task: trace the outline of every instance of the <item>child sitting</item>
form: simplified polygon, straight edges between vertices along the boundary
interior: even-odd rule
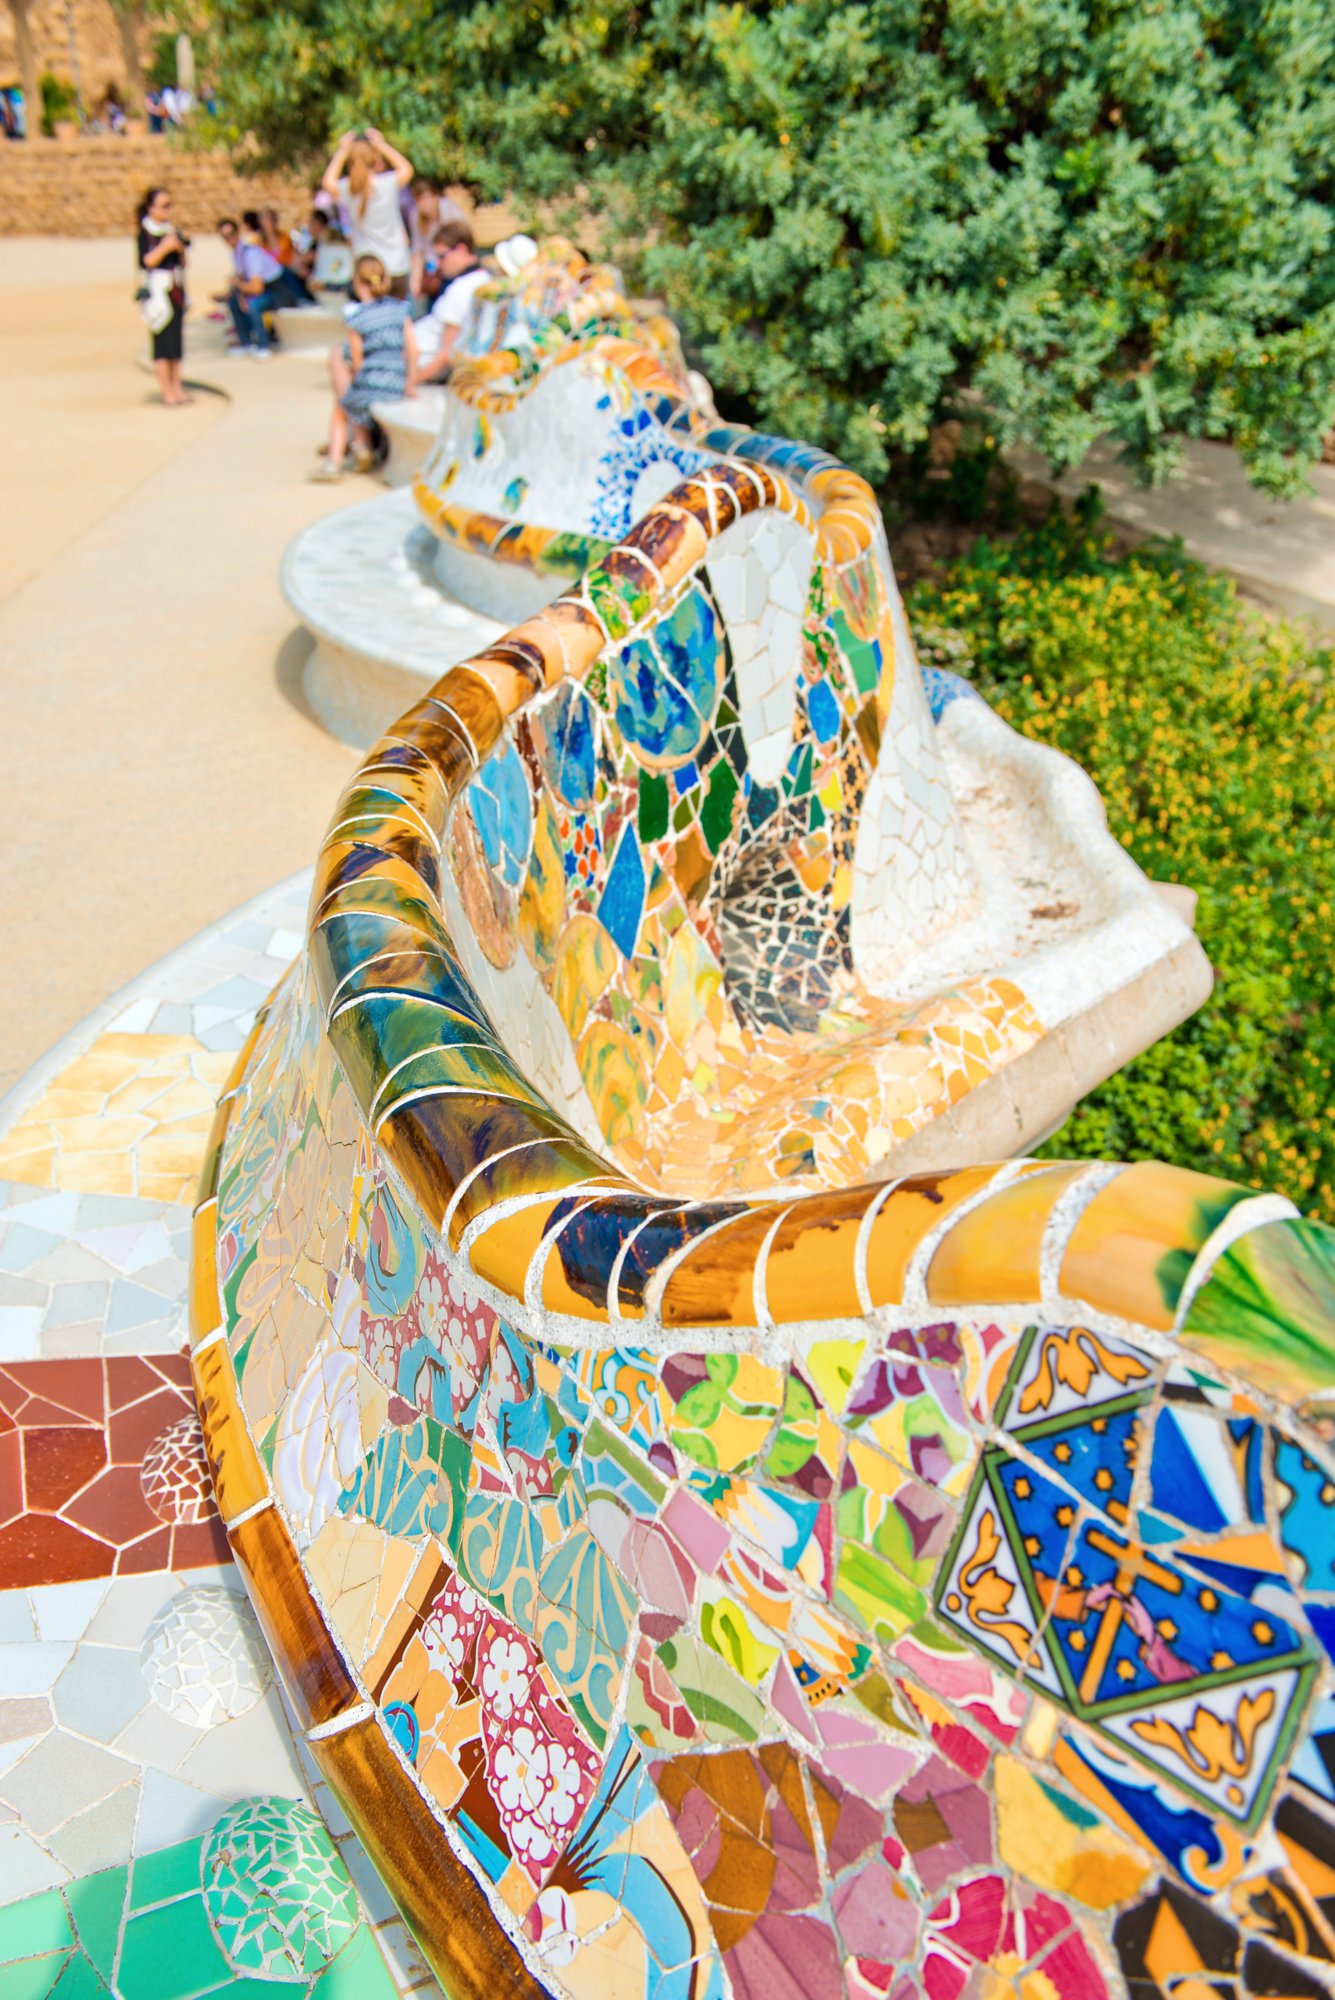
[[[390,296],[390,278],[380,258],[366,253],[355,261],[352,290],[357,303],[347,311],[347,342],[341,358],[343,367],[334,371],[336,394],[332,410],[325,462],[313,476],[319,481],[339,480],[347,450],[350,424],[355,449],[351,461],[352,470],[362,474],[374,466],[372,403],[376,400],[392,400],[404,397],[416,362],[416,350],[408,301]]]

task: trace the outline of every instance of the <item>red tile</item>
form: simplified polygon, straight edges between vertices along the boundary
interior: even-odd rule
[[[70,1412],[66,1420],[82,1418],[95,1422],[101,1422],[105,1405],[103,1362],[97,1357],[38,1361],[11,1365],[7,1372],[33,1399],[43,1399]]]
[[[123,1408],[162,1388],[161,1379],[147,1360],[137,1356],[117,1356],[108,1358],[104,1364],[106,1370],[108,1403],[114,1409]]]
[[[152,1357],[151,1365],[166,1384],[188,1391],[191,1384],[191,1368],[188,1352],[183,1350],[177,1354]]]
[[[25,1474],[25,1493],[27,1508],[50,1513],[58,1512],[96,1478],[106,1464],[106,1441],[100,1429],[64,1426],[57,1428],[23,1428],[22,1436]]]
[[[158,1526],[155,1532],[121,1549],[116,1560],[116,1574],[121,1575],[157,1573],[170,1567],[172,1529]]]
[[[112,1548],[85,1535],[55,1515],[28,1514],[0,1532],[0,1588],[34,1587],[52,1583],[79,1580],[112,1574],[115,1557]]]
[[[209,1521],[175,1527],[169,1565],[173,1569],[183,1569],[229,1563],[232,1559],[230,1544],[220,1518],[215,1514]]]
[[[161,1386],[158,1393],[128,1408],[114,1411],[107,1427],[112,1464],[140,1466],[146,1452],[166,1428],[178,1421],[192,1406],[179,1391]]]
[[[123,1546],[160,1525],[144,1497],[140,1483],[139,1466],[111,1466],[94,1483],[62,1510],[65,1518],[116,1545]]]
[[[161,1433],[194,1406],[187,1355],[153,1358],[126,1356],[12,1364],[0,1370],[0,1589],[122,1573],[144,1574],[172,1567],[190,1568],[230,1561],[231,1549],[218,1517],[174,1528],[156,1518],[140,1486],[143,1456]]]
[[[100,1429],[102,1424],[102,1413],[90,1417],[50,1398],[31,1396],[17,1413],[18,1426],[24,1430],[40,1427]]]
[[[21,1434],[12,1427],[8,1432],[0,1433],[0,1524],[14,1519],[24,1511],[22,1467]]]

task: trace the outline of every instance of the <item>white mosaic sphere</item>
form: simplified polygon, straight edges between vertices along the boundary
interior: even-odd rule
[[[148,1629],[141,1651],[141,1668],[156,1703],[174,1718],[202,1731],[243,1715],[263,1697],[271,1676],[262,1638],[249,1605],[242,1597],[220,1585],[196,1585],[183,1589],[159,1612]]]

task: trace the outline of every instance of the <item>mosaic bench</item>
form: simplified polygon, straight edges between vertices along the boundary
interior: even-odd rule
[[[677,481],[570,590],[438,681],[374,746],[336,813],[315,878],[306,951],[258,1024],[221,1103],[195,1218],[191,1359],[220,1513],[307,1741],[449,1993],[699,2000],[1218,2000],[1327,1994],[1335,1964],[1335,1258],[1330,1234],[1279,1199],[1165,1166],[956,1160],[882,1179],[903,1119],[905,1148],[953,1120],[954,1141],[1027,1032],[1054,1041],[1018,981],[932,983],[930,1005],[889,998],[895,946],[928,967],[971,850],[929,786],[955,798],[969,743],[998,744],[1002,725],[948,684],[934,726],[873,510],[842,467],[747,433]],[[759,774],[741,665],[753,564],[775,585],[756,604],[786,627],[801,652],[800,718]],[[1092,793],[1057,760],[1020,766],[1074,812]],[[924,824],[943,828],[924,899],[902,857]],[[1162,908],[1144,884],[1119,915],[1123,936]],[[1057,952],[1022,941],[1039,990]]]
[[[609,273],[571,257],[480,293],[445,403],[440,438],[414,490],[422,521],[403,492],[333,516],[296,539],[284,561],[284,590],[318,640],[303,675],[306,695],[328,726],[353,741],[500,629],[484,614],[547,604],[565,567],[589,565],[597,646],[618,642],[601,696],[570,680],[513,727],[460,813],[454,928],[508,1045],[588,1137],[617,1145],[647,1106],[643,1165],[670,1177],[674,1152],[696,1180],[699,1148],[734,1179],[753,1142],[768,1147],[779,1177],[811,1171],[811,1147],[831,1156],[818,1178],[960,1161],[1014,1153],[1058,1124],[1078,1097],[1201,1004],[1210,971],[1188,928],[1109,836],[1097,792],[1073,765],[1010,731],[953,676],[919,673],[871,490],[825,455],[718,422],[665,322],[630,315]],[[662,1016],[669,958],[680,989],[727,977],[683,1035],[679,991],[660,1090],[636,1023],[587,1020],[581,990],[620,954],[635,959],[641,916],[659,940],[643,948],[661,985],[637,997],[638,1016]],[[727,520],[712,517],[709,483],[696,495],[702,544],[665,591],[658,539],[677,532],[667,514],[614,554],[604,534],[646,513],[666,484],[719,469],[728,479]],[[542,938],[516,921],[530,845],[547,882]],[[844,1135],[821,1107],[851,1098],[861,1132]],[[569,897],[550,882],[556,847],[571,881]]]

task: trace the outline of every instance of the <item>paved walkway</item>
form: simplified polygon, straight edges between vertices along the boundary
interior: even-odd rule
[[[1081,466],[1056,482],[1065,497],[1074,498],[1093,480],[1102,486],[1109,517],[1146,535],[1182,536],[1189,553],[1212,566],[1231,571],[1250,595],[1290,615],[1306,618],[1325,630],[1335,631],[1335,466],[1321,465],[1312,470],[1313,496],[1293,502],[1271,500],[1250,485],[1236,453],[1226,445],[1193,440],[1184,447],[1179,473],[1166,487],[1143,489],[1111,446],[1097,445]],[[1031,452],[1012,454],[1017,470],[1040,479],[1048,477],[1042,460]]]
[[[307,360],[256,365],[201,356],[220,336],[208,323],[191,328],[186,361],[231,391],[172,413],[151,402],[152,381],[135,365],[145,339],[131,297],[133,276],[126,242],[0,240],[0,422],[6,442],[4,532],[0,539],[0,848],[5,884],[0,983],[0,1092],[63,1033],[156,958],[312,858],[355,753],[331,739],[300,706],[299,675],[307,644],[278,592],[279,559],[289,538],[313,519],[367,495],[363,481],[325,489],[306,482],[327,410],[320,374]],[[193,278],[199,299],[222,281],[221,245],[202,244]]]

